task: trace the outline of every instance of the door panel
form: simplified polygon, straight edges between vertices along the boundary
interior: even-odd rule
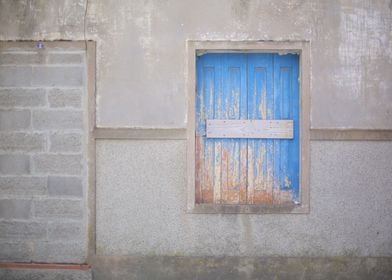
[[[265,204],[282,203],[298,197],[299,130],[298,71],[298,56],[292,55],[281,56],[273,54],[205,54],[197,58],[196,130],[196,182],[196,203],[247,204]],[[268,120],[277,119],[294,120],[294,139],[284,140],[233,138],[206,138],[206,123],[207,119],[230,120]]]
[[[274,119],[294,120],[294,139],[274,140],[275,149],[274,154],[274,168],[275,172],[274,179],[274,199],[277,203],[281,203],[293,200],[298,201],[299,193],[299,106],[298,55],[280,55],[276,54],[274,57]]]
[[[247,105],[246,64],[247,57],[243,54],[227,54],[223,56],[222,67],[222,92],[217,95],[223,99],[217,101],[222,103],[221,110],[221,114],[218,114],[220,119],[238,120],[247,118]],[[233,138],[231,139],[225,139],[217,140],[222,142],[221,159],[222,162],[221,167],[221,192],[220,203],[231,204],[246,203],[246,163],[247,139],[239,139]]]
[[[273,119],[273,54],[248,54],[248,119],[264,120]],[[252,204],[273,203],[273,155],[274,144],[273,140],[267,139],[249,139],[248,152],[248,203]]]

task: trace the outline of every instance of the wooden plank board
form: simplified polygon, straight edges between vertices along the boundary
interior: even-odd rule
[[[299,90],[298,78],[299,74],[298,69],[298,56],[292,55],[288,55],[282,56],[278,55],[274,55],[274,119],[294,119],[294,137],[292,141],[284,140],[274,140],[274,187],[273,204],[280,204],[286,201],[298,200],[299,190],[299,120]]]
[[[274,119],[273,100],[273,54],[248,54],[248,61],[248,120],[270,120]],[[248,204],[272,204],[273,192],[273,176],[274,140],[270,139],[249,139],[248,156]]]
[[[207,138],[247,138],[276,139],[292,139],[294,132],[293,130],[294,124],[293,120],[218,120],[208,119],[206,122],[206,132]]]
[[[247,84],[246,69],[247,56],[243,54],[232,54],[223,56],[222,67],[222,91],[218,93],[217,104],[222,103],[219,115],[215,115],[213,119],[233,119],[238,120],[247,118]],[[246,178],[246,161],[247,139],[226,139],[223,140],[219,139],[210,139],[217,142],[222,140],[222,165],[221,194],[221,203],[230,204],[246,203],[246,187],[247,183]]]
[[[214,116],[214,93],[220,89],[219,78],[220,74],[220,70],[216,67],[217,63],[215,58],[198,65],[197,74],[200,78],[197,85],[198,91],[196,102],[196,107],[197,111],[196,118],[196,174],[196,201],[200,203],[213,203],[214,191],[214,143],[213,139],[207,139],[202,136],[205,132],[205,122],[201,120],[215,117]]]

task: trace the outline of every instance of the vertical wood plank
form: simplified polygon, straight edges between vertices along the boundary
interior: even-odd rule
[[[291,91],[290,108],[291,112],[290,116],[294,121],[294,138],[290,141],[288,158],[290,159],[289,169],[289,173],[291,178],[291,184],[292,200],[296,202],[300,201],[299,195],[300,195],[300,154],[300,112],[301,108],[300,104],[299,79],[299,55],[290,55],[290,62],[292,67],[291,86]]]
[[[220,204],[222,201],[221,193],[222,183],[222,139],[214,139],[214,175],[213,173],[214,179],[214,203]],[[214,119],[223,119],[222,108],[222,93],[221,95],[223,85],[222,76],[222,68],[223,70],[222,61],[222,56],[213,55],[215,56],[214,62],[215,60],[216,76],[217,80],[216,85],[216,92],[214,96]]]
[[[239,203],[242,204],[246,204],[247,202],[248,175],[248,139],[239,139],[239,149],[240,171],[239,169],[240,175],[239,182],[240,186]],[[248,71],[247,67],[248,59],[247,55],[241,56],[241,82],[240,80],[241,85],[240,98],[239,119],[248,119],[248,82],[247,84],[248,76]]]
[[[273,71],[272,62],[273,54],[248,54],[248,119],[262,120],[273,119],[273,88],[272,78]],[[248,204],[272,203],[273,162],[272,140],[252,139],[248,139]]]
[[[214,158],[213,154],[214,148],[214,143],[213,139],[206,139],[204,135],[205,135],[205,119],[213,118],[214,114],[214,94],[216,94],[216,85],[217,81],[216,76],[216,65],[213,58],[211,67],[206,59],[208,57],[203,57],[204,61],[206,62],[203,68],[204,75],[203,79],[204,83],[204,119],[202,120],[203,124],[204,156],[204,169],[203,176],[202,195],[202,199],[203,203],[213,203],[213,191],[214,183],[213,185],[214,175]]]
[[[201,186],[203,182],[202,177],[203,179],[204,161],[204,151],[203,137],[197,136],[195,138],[195,202],[198,203],[202,203]]]
[[[195,180],[196,194],[199,194],[199,203],[213,203],[213,169],[214,165],[213,150],[213,140],[209,139],[205,139],[205,118],[213,118],[214,106],[214,95],[216,80],[215,76],[216,72],[214,63],[209,63],[208,57],[197,57],[198,62],[197,65],[197,82],[196,105],[196,136],[197,140],[196,147],[196,176]]]
[[[246,55],[242,54],[224,54],[223,69],[222,113],[225,119],[233,120],[246,119],[247,115],[246,72]],[[246,145],[247,140],[235,139],[224,139],[222,147],[223,154],[222,157],[222,190],[221,195],[222,203],[233,204],[239,204],[242,196],[243,200],[246,192],[246,176],[240,173],[246,170]]]
[[[204,145],[202,135],[203,137],[203,124],[202,120],[204,117],[204,94],[203,69],[201,59],[197,56],[196,65],[196,78],[197,76],[196,87],[197,89],[195,99],[195,136],[195,203],[202,203],[201,188],[203,183],[204,161]]]
[[[274,166],[275,170],[274,181],[274,203],[277,204],[292,200],[299,187],[298,173],[299,169],[299,104],[298,75],[298,55],[287,55],[281,56],[276,54],[274,57],[274,91],[275,95],[274,102],[275,118],[284,119],[294,119],[294,139],[275,140],[275,153],[274,158],[275,162]]]
[[[282,89],[282,82],[284,82],[281,71],[281,65],[279,62],[278,56],[274,55],[273,59],[274,79],[274,99],[273,103],[274,117],[276,119],[282,119],[282,102],[283,98]],[[273,140],[274,144],[274,151],[273,149],[274,157],[274,170],[273,193],[273,202],[277,203],[279,200],[278,194],[279,194],[281,187],[281,156],[281,140]]]
[[[231,139],[222,139],[222,164],[221,169],[222,167],[221,188],[221,203],[229,203],[229,180],[230,172],[229,168],[230,154],[230,145]],[[229,82],[227,64],[226,60],[227,54],[221,54],[222,61],[221,59],[222,71],[222,91],[219,93],[221,106],[220,118],[225,119],[229,119],[229,96],[228,92],[229,88],[228,83]]]

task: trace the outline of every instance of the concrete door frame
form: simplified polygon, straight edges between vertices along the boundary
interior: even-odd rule
[[[301,213],[304,214],[309,213],[309,209],[310,155],[310,53],[309,42],[305,41],[199,41],[187,41],[187,70],[186,81],[188,109],[187,144],[188,144],[187,155],[187,209],[189,213],[200,214],[259,214],[282,213],[286,214],[293,213],[297,214]],[[247,53],[251,52],[264,53],[295,53],[299,54],[300,64],[299,68],[300,74],[300,142],[300,190],[301,204],[289,207],[254,205],[233,205],[195,204],[195,107],[196,71],[196,56],[201,53],[214,52],[227,53],[232,52]]]

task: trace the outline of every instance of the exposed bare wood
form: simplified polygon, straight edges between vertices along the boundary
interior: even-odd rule
[[[293,139],[293,120],[207,120],[207,138],[252,138],[275,139]]]

